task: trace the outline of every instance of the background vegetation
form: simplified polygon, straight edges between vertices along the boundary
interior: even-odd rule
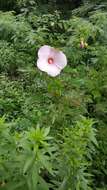
[[[0,186],[0,190],[94,190],[107,190],[107,2],[99,0],[80,1],[72,0],[13,0],[0,0],[0,94]],[[45,44],[61,49],[66,54],[68,61],[68,65],[61,74],[61,75],[55,78],[51,78],[47,74],[43,73],[36,68],[37,54],[38,48]],[[81,48],[81,40],[85,45]]]

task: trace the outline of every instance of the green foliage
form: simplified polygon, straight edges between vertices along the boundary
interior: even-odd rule
[[[91,156],[92,152],[94,155],[95,151],[95,147],[93,146],[97,145],[96,139],[95,136],[95,130],[96,129],[92,128],[93,122],[92,120],[84,118],[83,118],[79,121],[78,121],[74,127],[65,128],[63,132],[63,136],[61,144],[61,148],[60,155],[61,153],[60,163],[62,168],[61,169],[61,177],[63,177],[63,181],[61,184],[59,189],[62,190],[70,189],[71,190],[76,190],[81,189],[86,190],[91,189],[90,184],[90,180],[91,174],[87,173],[87,170],[91,163]]]
[[[53,147],[53,145],[49,143],[52,139],[53,138],[48,135],[50,130],[49,128],[44,128],[40,129],[38,125],[36,129],[34,128],[30,128],[29,131],[24,132],[20,134],[20,133],[15,132],[14,134],[10,132],[11,128],[11,124],[5,124],[3,118],[1,118],[0,121],[0,136],[1,140],[0,151],[0,178],[1,186],[4,186],[5,189],[18,189],[18,188],[31,190],[36,189],[44,189],[48,190],[49,188],[48,182],[46,182],[43,178],[48,172],[52,175],[54,175],[54,171],[52,167],[52,163],[54,159],[55,155],[56,148],[55,147],[55,143]]]
[[[16,5],[15,0],[0,0],[0,10],[8,10],[6,11],[10,10],[14,10],[12,9],[15,8],[15,3]]]
[[[100,190],[100,188],[104,189],[106,189],[107,188],[104,182],[107,180],[107,142],[106,137],[107,139],[106,133],[107,135],[107,129],[106,125],[103,124],[103,125],[99,127],[99,133],[97,137],[99,144],[99,145],[96,151],[96,155],[94,161],[93,159],[93,163],[92,168],[94,168],[93,173],[96,177],[97,180],[95,181],[94,179],[95,184],[99,187],[99,189]]]
[[[65,1],[58,4],[58,1],[35,1],[22,0],[13,2],[8,0],[7,7],[4,6],[6,1],[0,5],[2,9],[11,10],[11,12],[0,12],[0,118],[0,137],[1,141],[0,148],[0,189],[9,190],[25,190],[43,190],[87,190],[91,189],[96,190],[103,190],[107,189],[107,128],[107,63],[107,23],[106,2],[94,1],[84,1],[82,5],[77,9],[71,10],[69,3],[75,3],[76,8],[78,5],[77,1]],[[45,44],[53,46],[60,49],[66,54],[68,60],[68,64],[59,77],[52,78],[43,73],[36,68],[37,54],[38,48]],[[67,4],[65,13],[61,12],[63,3]],[[81,45],[81,40],[85,45],[82,49]]]
[[[55,181],[53,181],[53,184],[47,180],[47,177],[50,173],[50,176],[57,179],[57,174],[59,177],[59,185],[58,189],[69,189],[67,188],[74,189],[90,189],[88,185],[90,184],[88,178],[90,178],[90,174],[87,174],[86,170],[89,166],[91,162],[91,153],[96,150],[93,145],[97,145],[95,134],[95,129],[92,128],[93,123],[90,119],[83,118],[73,127],[65,128],[62,136],[56,146],[55,139],[49,136],[50,128],[41,128],[38,126],[35,128],[31,127],[28,131],[24,131],[20,133],[18,132],[12,132],[12,129],[15,123],[5,123],[4,118],[0,118],[0,137],[1,141],[0,150],[0,175],[0,179],[1,185],[6,189],[18,189],[18,188],[31,190],[32,189],[45,189],[47,190],[55,184]],[[57,152],[57,151],[59,151],[59,156]]]

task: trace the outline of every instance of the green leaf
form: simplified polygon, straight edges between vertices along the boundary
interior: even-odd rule
[[[23,173],[26,174],[33,166],[35,160],[35,156],[31,156],[33,157],[28,157],[26,161],[25,159],[24,169],[23,167]]]
[[[45,138],[49,133],[50,131],[50,127],[49,127],[45,129],[44,130],[44,134]]]
[[[41,177],[39,178],[39,182],[40,184],[38,186],[38,190],[49,190],[48,182],[47,184],[44,179]]]

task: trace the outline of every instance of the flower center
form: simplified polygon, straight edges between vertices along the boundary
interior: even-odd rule
[[[53,64],[54,61],[53,58],[48,58],[48,62],[49,64]]]

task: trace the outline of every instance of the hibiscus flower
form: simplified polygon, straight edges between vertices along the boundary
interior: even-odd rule
[[[38,53],[38,55],[37,66],[40,70],[45,72],[49,75],[53,77],[54,77],[60,74],[61,70],[67,65],[67,59],[64,53],[61,51],[47,45],[42,46],[39,50]]]

